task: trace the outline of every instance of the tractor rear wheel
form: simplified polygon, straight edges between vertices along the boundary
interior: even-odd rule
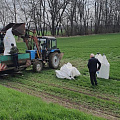
[[[59,67],[60,61],[59,53],[55,52],[56,53],[51,53],[49,59],[49,67],[55,69]]]
[[[38,60],[34,62],[33,65],[33,71],[36,72],[40,72],[42,70],[43,66],[43,65],[42,61],[38,61]]]

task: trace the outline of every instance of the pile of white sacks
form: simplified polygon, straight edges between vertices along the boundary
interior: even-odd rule
[[[79,76],[80,74],[80,72],[76,69],[78,68],[73,67],[71,63],[67,62],[69,63],[63,65],[60,69],[61,70],[55,70],[56,74],[57,77],[60,78],[65,79],[63,78],[70,79],[74,79],[75,76]]]

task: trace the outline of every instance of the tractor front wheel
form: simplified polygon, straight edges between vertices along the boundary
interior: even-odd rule
[[[60,61],[59,53],[55,52],[56,53],[51,53],[49,59],[49,67],[55,69],[59,67]]]
[[[35,61],[33,64],[33,71],[36,72],[40,72],[42,70],[43,66],[43,65],[42,61]]]

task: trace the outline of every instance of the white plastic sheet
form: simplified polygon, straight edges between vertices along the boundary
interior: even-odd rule
[[[4,49],[4,55],[11,55],[9,54],[11,47],[11,43],[15,44],[13,45],[16,46],[16,42],[14,37],[12,33],[12,28],[11,28],[9,29],[8,29],[4,38],[4,47],[5,51]]]
[[[71,63],[67,62],[69,63],[63,65],[60,69],[61,70],[55,70],[56,74],[57,77],[60,78],[65,79],[63,78],[70,79],[74,79],[75,76],[79,76],[80,74],[80,72],[76,69],[78,68],[73,67]]]
[[[101,54],[98,54],[94,57],[97,58],[101,63],[101,67],[99,71],[97,71],[97,77],[107,79],[109,79],[109,77],[110,65],[105,55],[102,56]]]

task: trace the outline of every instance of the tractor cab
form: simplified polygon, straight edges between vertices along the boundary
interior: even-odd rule
[[[57,41],[55,37],[45,36],[41,36],[43,37],[37,37],[38,41],[38,44],[41,49],[42,57],[43,59],[47,59],[45,58],[49,57],[50,53],[52,53],[56,52],[60,53],[59,47],[58,49],[57,46]]]
[[[51,37],[46,36],[42,37],[38,37],[38,42],[41,48],[41,50],[47,49],[46,50],[50,51],[54,49],[55,50],[57,50],[57,41],[55,37]]]

